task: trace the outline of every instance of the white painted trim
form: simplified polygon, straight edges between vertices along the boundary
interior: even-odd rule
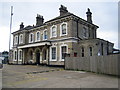
[[[19,49],[18,52],[18,61],[22,61],[23,55],[22,49]],[[20,57],[20,50],[22,53],[21,52],[22,56],[21,54],[21,60]]]
[[[89,35],[88,32],[88,28],[84,26],[82,30],[82,32],[83,38],[88,39]],[[86,36],[83,34],[86,33]]]
[[[47,39],[44,39],[44,32],[48,30],[46,28],[43,32],[43,40],[47,40],[48,38],[48,31],[47,34]]]
[[[53,25],[52,27],[51,25],[50,32],[50,38],[57,37],[57,25]],[[56,35],[54,36],[52,36],[52,28],[55,27],[56,31]]]
[[[56,41],[63,40],[74,39],[79,39],[75,37],[68,37],[66,38],[59,39],[51,40],[49,41]]]
[[[50,49],[50,61],[57,61],[57,46],[51,46]],[[52,59],[52,48],[55,47],[56,49],[56,59]]]
[[[21,49],[23,48],[27,48],[30,47],[28,48],[32,47],[41,46],[47,44],[47,45],[51,45],[50,42],[41,42],[39,43],[31,44],[22,46],[18,46],[19,50],[21,47]]]
[[[36,42],[40,41],[41,37],[40,39],[41,35],[40,31],[37,31],[36,34],[35,38],[35,42]],[[37,40],[37,33],[39,33],[39,40]]]
[[[17,45],[18,43],[18,36],[17,34],[14,38],[14,45]],[[16,39],[17,36],[17,41]]]
[[[61,58],[63,57],[61,57],[62,56],[61,52],[61,48],[62,46],[66,46],[67,48],[66,53],[68,53],[68,45],[67,44],[64,44],[60,45],[60,47],[60,61],[64,61],[65,60]]]
[[[20,34],[19,37],[19,44],[22,44],[23,42],[23,34]],[[21,35],[22,37],[22,42],[21,39]]]
[[[13,52],[13,61],[17,61],[17,51],[16,48]],[[16,60],[15,57],[15,51],[16,53]]]
[[[33,43],[34,41],[34,34],[32,33],[30,33],[29,36],[29,43]],[[33,35],[32,39],[33,41],[31,41],[31,34]]]
[[[60,29],[60,36],[66,36],[68,34],[68,30],[67,29],[68,29],[67,26],[68,26],[67,23],[68,22],[63,22],[62,24],[61,22]],[[62,25],[65,24],[66,24],[66,30],[66,34],[62,34]]]

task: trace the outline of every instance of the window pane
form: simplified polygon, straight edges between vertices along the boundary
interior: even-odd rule
[[[62,59],[65,59],[65,55],[67,50],[67,47],[65,46],[63,46],[61,47]]]
[[[84,48],[82,46],[82,57],[84,57]]]
[[[31,43],[33,40],[33,35],[31,33],[30,38]]]
[[[40,34],[41,33],[37,32],[37,40],[40,40]]]
[[[22,41],[22,35],[20,35],[20,44]]]
[[[52,27],[52,37],[55,36],[56,36],[56,28],[54,27]]]
[[[22,51],[20,51],[19,59],[22,59]]]
[[[17,52],[15,50],[15,61],[17,58]]]
[[[56,59],[56,47],[55,47],[53,48],[52,49],[52,59]]]
[[[66,34],[66,24],[63,24],[62,27],[62,34]]]
[[[92,47],[88,48],[90,49],[90,56],[92,56]]]
[[[15,40],[16,45],[18,42],[18,37],[16,35]]]
[[[44,31],[44,39],[47,39],[47,31]]]

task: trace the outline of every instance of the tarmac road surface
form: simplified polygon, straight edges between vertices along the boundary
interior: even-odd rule
[[[76,71],[64,70],[63,68],[49,67],[45,66],[41,66],[23,65],[4,65],[2,73],[2,78],[3,80],[2,84],[2,88],[118,88],[118,78],[114,76],[105,75],[93,73],[80,71]]]

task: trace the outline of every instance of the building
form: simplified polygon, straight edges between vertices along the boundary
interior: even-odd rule
[[[8,51],[2,51],[4,52],[0,52],[0,59],[3,64],[9,63],[8,62],[8,58],[9,54],[8,56]]]
[[[92,19],[92,14],[89,8],[88,9],[86,13],[87,15],[87,20],[85,20],[77,16],[72,13],[68,12],[67,7],[61,5],[60,9],[59,7],[60,13],[61,14],[57,17],[46,22],[44,22],[44,20],[43,16],[39,15],[37,15],[36,20],[36,25],[34,26],[28,26],[24,27],[23,22],[20,25],[20,29],[12,33],[13,35],[13,59],[12,63],[15,64],[37,64],[56,65],[64,65],[64,60],[66,55],[68,55],[70,57],[77,57],[77,56],[81,57],[85,57],[97,55],[98,56],[103,55],[107,55],[111,53],[113,53],[113,48],[114,44],[108,41],[101,39],[97,38],[96,31],[97,33],[97,28],[100,28],[97,25],[93,24]]]

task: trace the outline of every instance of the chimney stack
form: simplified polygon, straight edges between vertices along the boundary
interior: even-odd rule
[[[68,12],[67,7],[66,7],[62,5],[61,6],[59,9],[60,11],[60,16],[66,14]]]
[[[21,22],[20,27],[20,29],[23,29],[24,27],[23,22]]]
[[[37,13],[36,22],[36,26],[40,26],[43,25],[44,20],[43,16],[42,16],[38,14]]]
[[[89,7],[87,13],[86,11],[87,17],[87,21],[90,23],[92,23],[92,12],[91,14]]]

